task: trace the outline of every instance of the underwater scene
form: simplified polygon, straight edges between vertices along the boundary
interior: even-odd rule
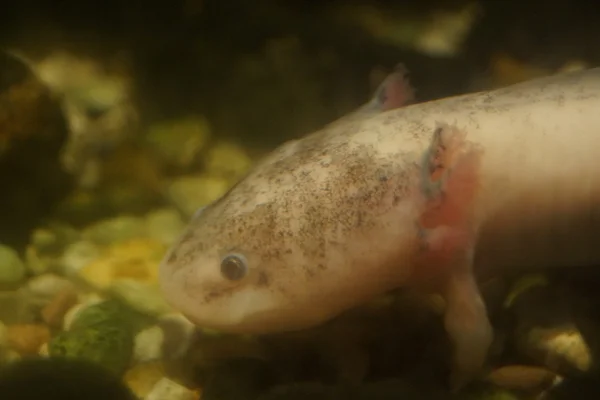
[[[593,1],[397,0],[291,0],[63,1],[33,0],[7,3],[0,12],[0,399],[262,400],[385,400],[390,399],[525,400],[600,399],[600,67],[600,6]]]

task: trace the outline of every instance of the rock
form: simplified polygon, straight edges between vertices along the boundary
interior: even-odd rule
[[[551,370],[563,375],[578,374],[589,370],[592,363],[592,356],[591,351],[584,338],[575,323],[573,314],[570,309],[568,299],[557,285],[550,285],[544,280],[530,276],[526,276],[518,280],[513,291],[518,295],[509,296],[510,300],[507,304],[511,312],[515,314],[516,326],[513,334],[516,347],[519,352]]]
[[[35,247],[30,245],[25,248],[25,260],[27,269],[31,274],[36,275],[47,273],[58,270],[60,267],[60,263],[58,259],[51,257],[41,255]]]
[[[59,356],[87,360],[101,365],[117,375],[121,375],[129,365],[131,358],[131,353],[133,344],[132,337],[130,330],[115,326],[101,325],[91,327],[78,329],[60,333],[51,340],[49,344],[49,354],[53,357]]]
[[[16,325],[7,325],[9,346],[21,355],[34,355],[38,354],[40,347],[50,339],[50,331],[45,325],[37,324],[20,324]]]
[[[206,145],[210,136],[210,128],[207,120],[202,117],[195,116],[186,118],[154,124],[148,131],[145,137],[146,142],[158,155],[166,165],[181,168],[186,168],[191,166],[200,152]]]
[[[53,223],[49,228],[37,228],[32,234],[30,244],[36,248],[41,254],[55,256],[61,254],[68,245],[80,239],[80,234],[78,230],[66,224]]]
[[[237,180],[248,171],[252,164],[252,160],[241,146],[229,141],[219,141],[208,150],[205,159],[205,167],[211,175],[223,177],[229,180]]]
[[[78,304],[74,306],[66,312],[63,321],[63,330],[66,331],[70,330],[73,324],[79,317],[83,313],[87,313],[87,309],[91,307],[95,306],[106,301],[105,299],[101,297],[97,294],[92,294],[86,298]],[[91,309],[94,310],[94,308]]]
[[[78,326],[74,323],[69,331],[61,332],[52,339],[49,344],[49,354],[53,357],[60,356],[88,360],[103,366],[117,375],[121,375],[130,364],[133,347],[133,330],[122,318],[111,318],[107,316],[99,319],[93,323],[82,323]]]
[[[69,325],[69,330],[76,330],[81,328],[85,328],[105,325],[114,326],[118,326],[124,329],[130,329],[135,331],[144,325],[150,318],[138,313],[114,299],[98,301],[92,297],[85,306],[75,313]]]
[[[60,264],[60,257],[68,245],[78,240],[80,235],[78,231],[69,226],[65,225],[54,224],[51,228],[38,228],[33,232],[30,243],[27,247],[25,253],[25,259],[27,268],[30,273],[36,275],[59,270]]]
[[[99,246],[89,241],[81,240],[67,247],[63,255],[60,262],[63,274],[68,277],[76,277],[81,269],[100,257],[101,253],[101,250]]]
[[[102,246],[110,245],[133,239],[145,237],[145,228],[143,219],[138,217],[124,215],[117,217],[101,221],[85,229],[82,234],[85,239]]]
[[[49,326],[55,328],[62,328],[64,316],[70,308],[77,304],[78,300],[78,293],[71,287],[66,287],[66,288],[57,293],[53,299],[41,310],[41,315],[44,322]]]
[[[32,297],[37,299],[45,304],[50,301],[62,291],[69,289],[74,290],[74,284],[67,279],[52,273],[45,273],[47,274],[40,275],[28,280],[26,288]]]
[[[24,279],[26,271],[25,265],[17,253],[12,248],[0,244],[0,287],[10,287],[19,283]]]
[[[34,309],[32,306],[32,302],[31,297],[27,291],[22,289],[17,290],[5,291],[0,291],[0,321],[2,321],[6,324],[17,324],[33,322],[35,318]]]
[[[156,325],[139,331],[134,339],[134,353],[133,357],[136,362],[141,363],[147,363],[145,362],[160,360],[162,357],[162,353],[164,338],[164,334],[162,328]]]
[[[200,396],[199,392],[193,391],[167,378],[161,378],[154,386],[149,393],[145,396],[144,400],[200,400]]]
[[[104,254],[85,266],[80,268],[77,275],[87,283],[97,289],[104,290],[109,288],[116,280],[123,279],[130,279],[142,283],[153,285],[157,285],[158,275],[158,264],[162,259],[166,250],[166,246],[159,242],[148,239],[137,239],[135,240],[123,241],[108,248]]]
[[[589,371],[592,365],[592,357],[590,349],[584,338],[576,326],[570,326],[551,328],[542,327],[538,328],[533,328],[519,335],[518,345],[522,352],[552,370],[561,373],[577,373]]]
[[[88,59],[61,51],[50,53],[41,60],[36,60],[34,67],[39,76],[59,96],[69,124],[69,139],[62,153],[62,162],[67,170],[78,176],[80,185],[85,186],[94,186],[99,176],[93,175],[99,171],[94,169],[106,155],[117,146],[133,136],[137,131],[139,121],[137,109],[132,102],[131,96],[132,82],[123,59],[101,64],[96,60]]]
[[[231,185],[227,179],[208,175],[189,175],[178,178],[171,183],[168,188],[168,195],[171,202],[189,218],[194,215],[198,208],[206,205],[217,199],[225,193]]]
[[[117,298],[121,300],[135,310],[148,315],[156,317],[167,313],[171,311],[171,307],[165,301],[157,285],[144,283],[131,279],[117,279],[112,282],[109,288],[110,292]]]
[[[547,390],[562,380],[557,374],[544,368],[520,365],[512,365],[495,369],[485,377],[487,381],[501,388],[516,391],[525,392],[530,395],[538,395]]]
[[[158,241],[168,246],[175,242],[175,241],[182,233],[186,225],[178,211],[170,208],[163,208],[151,212],[146,215],[146,221],[147,233],[150,238]]]
[[[21,60],[2,52],[0,56],[0,123],[0,180],[3,194],[0,198],[0,241],[20,251],[24,249],[29,239],[32,229],[37,226],[42,219],[48,217],[56,205],[70,190],[73,184],[72,178],[64,170],[60,162],[60,153],[68,137],[67,124],[60,105],[49,90],[28,68]]]
[[[125,373],[123,380],[138,398],[144,398],[149,393],[159,380],[160,380],[165,376],[165,372],[161,362],[149,362],[145,363],[136,364]]]

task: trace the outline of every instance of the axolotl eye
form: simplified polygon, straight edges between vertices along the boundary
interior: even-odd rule
[[[229,254],[221,260],[220,270],[223,277],[228,280],[233,281],[237,281],[243,279],[247,275],[248,269],[247,260],[243,255],[239,254]]]

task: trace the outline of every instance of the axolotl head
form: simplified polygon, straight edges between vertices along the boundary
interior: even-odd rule
[[[388,105],[388,100],[395,91],[401,91],[404,98],[409,99],[403,69],[398,69],[383,84],[374,100],[360,110],[361,114],[337,123],[322,132],[285,144],[271,154],[217,201],[201,209],[191,220],[186,230],[166,255],[160,267],[159,278],[164,296],[170,304],[199,326],[232,332],[261,333],[291,330],[312,326],[329,318],[389,286],[395,278],[386,274],[399,268],[388,268],[391,262],[397,262],[398,254],[390,254],[389,249],[403,250],[398,244],[399,236],[416,237],[413,224],[391,224],[388,213],[406,194],[407,179],[399,174],[397,167],[398,153],[390,157],[395,160],[374,165],[368,147],[348,158],[350,150],[344,138],[343,129],[360,129],[361,120],[389,107],[393,108],[404,104],[404,100]],[[408,218],[413,216],[407,209]]]
[[[166,255],[160,266],[159,278],[164,297],[170,304],[198,326],[227,332],[260,333],[295,330],[316,325],[393,287],[404,271],[402,258],[410,240],[417,237],[414,221],[413,201],[407,197],[407,179],[384,165],[376,166],[358,158],[355,165],[348,165],[348,158],[341,155],[336,163],[336,151],[303,153],[296,143],[290,143],[266,160],[221,198],[198,212],[180,238]],[[392,208],[396,219],[391,221],[389,212]]]

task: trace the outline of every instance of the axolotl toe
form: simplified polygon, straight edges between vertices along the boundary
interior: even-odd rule
[[[160,282],[166,299],[198,326],[230,332],[259,334],[295,330],[312,327],[391,289],[402,287],[420,287],[439,292],[446,300],[444,324],[454,346],[453,383],[454,388],[477,375],[485,362],[493,331],[474,276],[474,269],[541,268],[596,264],[600,262],[600,168],[600,68],[544,78],[488,92],[481,92],[369,113],[339,121],[301,139],[284,144],[260,162],[223,197],[199,211],[160,266]]]

